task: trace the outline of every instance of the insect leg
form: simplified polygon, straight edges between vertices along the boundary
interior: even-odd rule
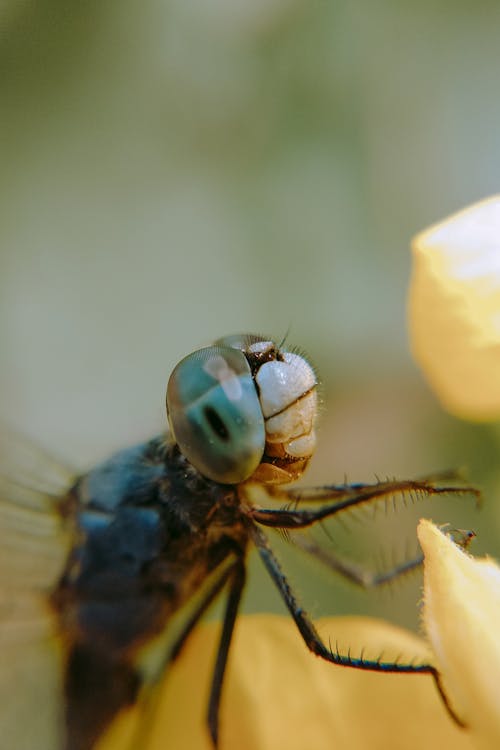
[[[460,726],[464,726],[463,722],[454,712],[441,685],[440,676],[436,667],[428,663],[417,664],[393,662],[380,659],[374,660],[342,654],[327,647],[320,636],[309,617],[297,601],[264,534],[255,524],[251,526],[251,535],[265,566],[278,589],[308,649],[313,653],[326,661],[335,664],[364,670],[389,673],[424,674],[430,674],[433,678],[445,706],[452,719]]]
[[[318,560],[332,570],[338,573],[351,582],[364,588],[369,588],[381,586],[422,566],[424,559],[423,553],[417,553],[414,557],[402,561],[388,570],[377,572],[373,571],[337,556],[331,550],[323,548],[310,538],[304,538],[298,535],[291,535],[291,542]],[[440,528],[452,541],[464,550],[468,548],[475,535],[473,531],[450,528],[446,525]]]
[[[235,568],[239,564],[239,560],[232,557],[222,563],[222,571],[217,569],[215,579],[211,581],[170,646],[156,669],[157,676],[164,674],[169,665],[179,656],[191,633],[210,606],[215,600],[234,573]],[[142,715],[134,733],[129,750],[150,746],[149,741],[155,725],[161,697],[160,682],[156,681],[147,686],[142,697]]]
[[[293,535],[292,540],[293,544],[299,547],[306,552],[334,571],[338,573],[351,582],[363,588],[368,588],[381,586],[421,566],[423,562],[423,557],[421,553],[410,559],[406,560],[386,571],[376,572],[365,568],[350,561],[342,559],[331,552],[323,548],[310,539],[307,539]]]
[[[227,602],[222,631],[213,675],[208,708],[207,720],[209,730],[214,746],[217,747],[218,741],[219,719],[219,709],[224,675],[227,663],[228,655],[234,627],[245,581],[245,566],[243,560],[239,560],[234,566],[232,582]]]
[[[287,506],[280,509],[273,509],[256,507],[248,509],[248,515],[260,524],[267,526],[294,529],[307,527],[323,519],[333,516],[353,507],[360,506],[386,497],[395,496],[405,497],[413,500],[436,495],[473,495],[478,502],[480,495],[477,489],[468,486],[436,485],[433,481],[424,479],[413,481],[390,481],[367,485],[337,485],[314,488],[284,489],[277,487],[268,488],[267,492],[274,499],[287,501]],[[295,509],[290,508],[290,504],[296,505],[305,502],[323,503],[322,507],[310,509],[306,508]]]
[[[174,642],[168,657],[168,661],[172,662],[178,657],[190,634],[201,618],[215,600],[234,573],[235,568],[238,566],[239,560],[233,562],[226,568],[208,591],[205,596],[191,614],[177,638]]]
[[[418,494],[428,495],[445,493],[456,494],[473,494],[479,503],[482,495],[478,489],[467,485],[459,473],[455,472],[443,472],[443,473],[407,480],[392,479],[378,480],[373,483],[354,483],[334,484],[311,487],[284,487],[280,485],[272,485],[267,488],[268,494],[278,500],[299,501],[303,503],[315,503],[335,500],[340,501],[347,500],[349,506],[351,499],[362,497],[369,500],[375,497],[381,497],[397,493]]]

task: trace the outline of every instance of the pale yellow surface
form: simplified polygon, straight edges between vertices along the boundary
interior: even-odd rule
[[[409,318],[411,343],[414,356],[446,409],[459,416],[476,420],[491,420],[500,418],[500,195],[476,204],[421,233],[413,241],[413,269],[409,297]]]
[[[324,663],[306,650],[292,621],[279,616],[245,616],[238,623],[224,695],[221,719],[221,750],[305,750],[352,750],[356,748],[390,750],[452,747],[456,750],[464,750],[473,748],[469,734],[460,730],[453,724],[442,705],[431,678],[425,675],[400,676],[365,673]],[[149,722],[153,730],[148,750],[164,750],[171,747],[177,750],[207,750],[211,748],[205,729],[206,694],[219,625],[211,624],[197,630],[178,664],[171,670],[155,715]],[[381,621],[362,618],[331,618],[320,621],[319,628],[324,637],[340,647],[350,645],[353,656],[366,646],[365,655],[420,659],[427,655],[427,646],[420,638]],[[116,734],[100,745],[99,750],[129,747],[125,742],[129,727],[125,720],[116,730]]]
[[[434,649],[447,692],[454,706],[468,726],[476,747],[486,749],[500,747],[500,707],[498,695],[500,676],[500,568],[490,558],[475,560],[460,549],[436,527],[428,521],[421,521],[419,528],[419,540],[425,554],[424,578],[425,597],[424,620],[427,632]]]

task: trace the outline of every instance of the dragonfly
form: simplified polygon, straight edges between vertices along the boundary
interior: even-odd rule
[[[297,627],[299,637],[313,654],[332,664],[375,672],[431,675],[448,710],[452,714],[435,665],[372,660],[340,652],[324,642],[287,581],[269,538],[272,529],[278,530],[302,550],[353,583],[364,587],[381,585],[422,564],[421,552],[384,571],[366,571],[337,554],[333,544],[316,543],[307,532],[329,519],[389,498],[431,498],[442,494],[478,496],[476,490],[450,478],[378,481],[371,484],[335,484],[311,488],[293,487],[314,453],[318,407],[318,377],[305,356],[262,335],[230,335],[186,356],[172,371],[166,390],[168,425],[165,434],[121,451],[84,474],[75,476],[31,444],[9,435],[0,441],[0,642],[2,646],[1,693],[7,695],[12,684],[18,697],[0,707],[0,735],[10,750],[93,750],[121,713],[149,696],[165,671],[178,658],[192,631],[219,595],[226,597],[205,722],[214,747],[219,747],[220,704],[233,631],[245,583],[248,553],[255,547]],[[155,660],[145,658],[150,644],[157,644]],[[126,750],[145,746],[137,736]],[[25,705],[35,707],[26,721]]]

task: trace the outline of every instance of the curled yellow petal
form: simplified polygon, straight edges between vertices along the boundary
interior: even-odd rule
[[[496,196],[468,208],[419,234],[412,243],[413,267],[409,296],[409,321],[412,352],[444,406],[451,412],[462,417],[475,420],[491,420],[500,418],[500,196]]]
[[[425,556],[424,571],[424,622],[427,633],[436,655],[437,664],[442,676],[445,690],[454,708],[467,725],[477,747],[486,748],[500,747],[500,704],[498,690],[500,678],[500,568],[490,559],[475,560],[459,548],[429,521],[420,521],[418,536]]]

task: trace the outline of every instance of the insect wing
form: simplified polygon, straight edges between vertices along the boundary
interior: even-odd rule
[[[55,617],[51,610],[48,598],[63,569],[71,543],[71,534],[57,508],[57,499],[71,483],[72,475],[24,440],[2,429],[0,439],[0,732],[2,746],[11,750],[56,750],[62,746],[62,726],[63,696],[62,689],[63,657],[62,640],[58,637]]]

